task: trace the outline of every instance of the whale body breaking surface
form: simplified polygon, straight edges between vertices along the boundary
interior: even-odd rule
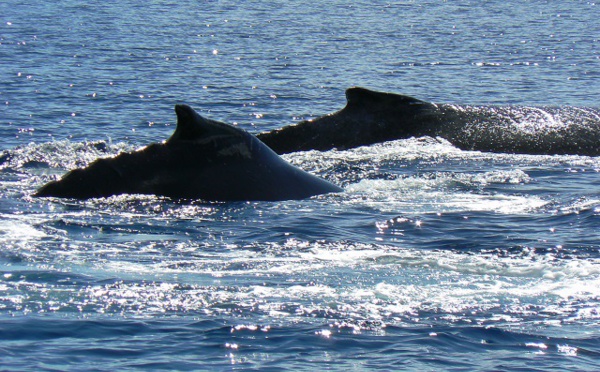
[[[70,171],[59,180],[52,181],[41,187],[34,195],[40,197],[56,197],[82,199],[105,197],[122,194],[150,194],[180,199],[200,199],[210,201],[270,201],[302,199],[321,194],[343,191],[341,188],[289,164],[255,137],[247,132],[224,123],[204,118],[187,105],[176,105],[177,125],[175,132],[165,143],[155,143],[135,152],[124,153],[112,158],[98,159],[85,168]]]
[[[536,154],[560,154],[600,156],[600,110],[592,108],[562,107],[490,106],[466,106],[446,104],[435,104],[404,95],[374,91],[358,87],[346,89],[347,105],[340,111],[257,135],[259,139],[279,154],[309,150],[348,149],[393,140],[423,136],[442,137],[460,149],[505,153]]]

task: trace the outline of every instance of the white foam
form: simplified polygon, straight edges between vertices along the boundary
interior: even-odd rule
[[[23,241],[36,240],[47,236],[45,233],[34,227],[32,221],[27,221],[26,219],[17,217],[13,215],[0,215],[0,241],[8,242],[9,241]]]
[[[411,177],[405,179],[387,180],[364,180],[347,187],[346,191],[350,194],[351,202],[370,206],[384,212],[421,213],[471,211],[482,211],[519,214],[532,212],[544,206],[549,202],[535,196],[508,195],[465,192],[447,189],[445,184],[456,181],[445,177],[434,179]],[[491,182],[492,177],[488,176],[483,180],[477,182]],[[508,182],[513,182],[509,176]],[[499,177],[506,179],[505,175]]]
[[[363,146],[347,150],[332,150],[324,152],[314,151],[299,152],[283,155],[285,159],[304,168],[315,169],[322,168],[332,163],[359,163],[378,164],[383,162],[398,161],[411,161],[419,159],[436,159],[460,157],[463,151],[454,146],[449,142],[441,137],[435,138],[426,136],[424,137],[403,139],[384,142],[367,146]]]

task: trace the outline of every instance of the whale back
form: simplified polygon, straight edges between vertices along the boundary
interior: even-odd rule
[[[260,133],[257,137],[279,154],[299,151],[312,150],[346,149],[384,141],[390,138],[403,138],[428,134],[439,110],[435,104],[419,100],[410,96],[374,91],[359,87],[353,87],[346,90],[347,105],[340,111],[311,120],[302,122],[269,132]]]
[[[152,194],[181,199],[201,199],[213,201],[278,200],[301,199],[320,194],[341,191],[339,187],[295,167],[286,162],[255,137],[240,129],[220,122],[203,118],[187,105],[177,105],[175,109],[177,116],[177,126],[171,137],[162,144],[152,144],[143,149],[130,153],[124,153],[112,158],[97,160],[85,168],[72,170],[61,179],[44,185],[34,196],[51,196],[83,199],[121,194]]]

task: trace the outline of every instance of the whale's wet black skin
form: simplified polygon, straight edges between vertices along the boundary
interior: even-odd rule
[[[285,161],[255,137],[245,131],[220,122],[204,118],[187,105],[176,105],[177,125],[175,132],[165,143],[150,145],[141,150],[95,161],[85,168],[72,170],[59,180],[50,182],[39,189],[33,196],[84,199],[123,194],[150,194],[180,199],[200,199],[210,201],[271,201],[301,199],[320,194],[343,191],[339,187],[295,167]]]
[[[591,108],[560,107],[488,106],[464,106],[445,104],[436,104],[403,95],[373,91],[355,86],[346,91],[347,104],[342,110],[309,121],[305,121],[268,132],[261,133],[256,136],[279,154],[308,150],[347,149],[370,144],[405,138],[424,136],[442,137],[461,149],[509,153],[534,154],[566,154],[600,156],[600,110]]]

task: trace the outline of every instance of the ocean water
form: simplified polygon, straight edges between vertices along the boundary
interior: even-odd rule
[[[347,191],[298,201],[218,203],[176,201],[150,196],[122,196],[84,201],[31,198],[31,193],[42,184],[90,161],[167,139],[175,127],[174,103],[187,103],[209,118],[228,122],[255,133],[331,113],[345,106],[344,89],[354,86],[406,94],[428,101],[457,104],[600,107],[600,5],[593,1],[412,1],[382,2],[136,1],[85,3],[69,0],[46,2],[4,0],[0,8],[0,370],[301,370],[592,371],[600,368],[600,157],[515,155],[462,151],[440,138],[411,138],[343,151],[311,151],[286,155],[285,160],[344,187]]]

